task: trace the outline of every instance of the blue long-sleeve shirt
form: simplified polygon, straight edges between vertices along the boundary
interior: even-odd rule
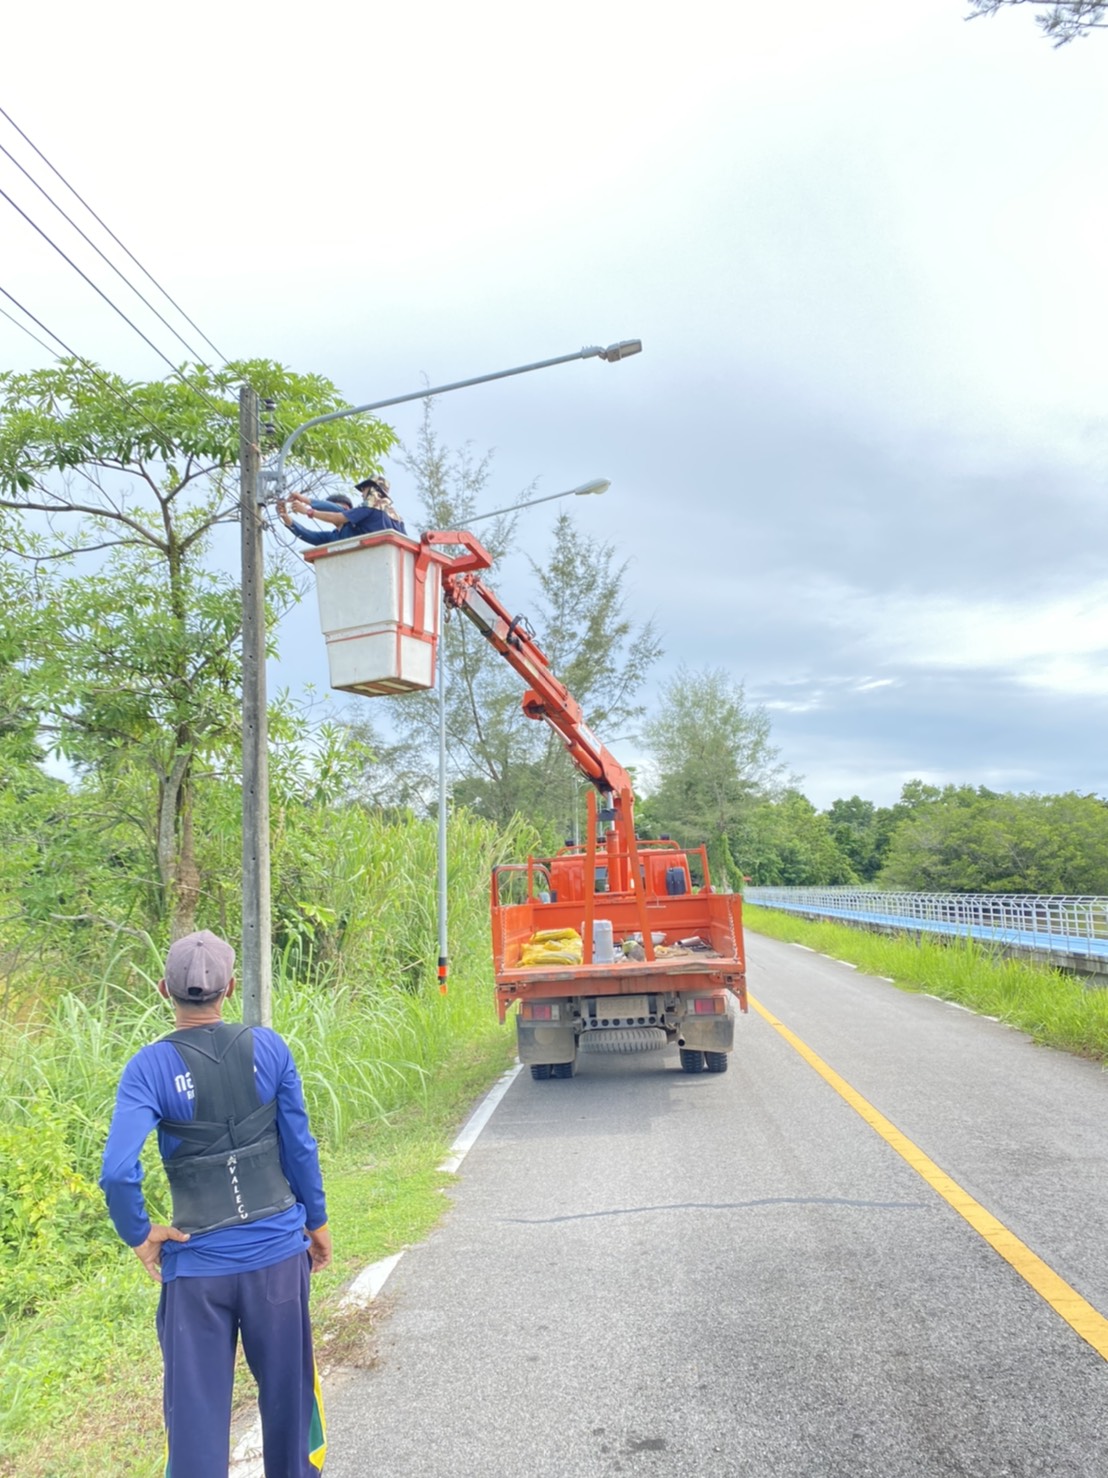
[[[298,523],[294,517],[289,525],[299,538],[310,544],[319,545],[343,539],[387,531],[407,533],[403,523],[386,515],[381,509],[373,507],[361,507],[348,510],[343,509],[346,520],[342,526],[330,526],[323,530],[316,531]],[[339,505],[325,505],[334,509]]]
[[[309,1245],[304,1226],[316,1230],[326,1222],[327,1214],[316,1140],[311,1133],[298,1072],[285,1040],[268,1028],[254,1027],[253,1034],[255,1081],[261,1104],[277,1100],[276,1123],[282,1168],[297,1201],[292,1207],[269,1218],[193,1235],[187,1243],[166,1242],[162,1249],[162,1277],[217,1275],[255,1270],[286,1259]],[[114,1226],[124,1242],[136,1247],[148,1237],[151,1226],[142,1189],[141,1150],[152,1130],[157,1129],[160,1154],[167,1159],[181,1142],[160,1128],[162,1121],[195,1118],[195,1101],[187,1064],[172,1043],[160,1040],[139,1050],[123,1069],[104,1154],[100,1182]]]

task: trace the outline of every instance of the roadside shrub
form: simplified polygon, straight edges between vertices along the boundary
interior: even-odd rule
[[[43,1089],[27,1104],[24,1119],[0,1125],[0,1331],[13,1319],[32,1313],[104,1261],[114,1260],[117,1240],[104,1215],[103,1198],[97,1185],[75,1163],[72,1128],[76,1109],[51,1099]]]

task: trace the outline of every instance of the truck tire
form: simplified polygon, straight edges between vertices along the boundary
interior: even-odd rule
[[[576,1059],[571,1061],[554,1064],[552,1066],[552,1077],[560,1079],[568,1079],[574,1077],[577,1069]]]
[[[680,1064],[683,1071],[687,1073],[699,1073],[704,1068],[705,1055],[702,1051],[683,1048],[679,1048]]]
[[[531,1065],[531,1075],[533,1079],[537,1081],[550,1079],[552,1072],[552,1064],[547,1063]]]
[[[713,1073],[724,1073],[728,1070],[729,1053],[706,1051],[704,1055],[706,1062],[707,1071]]]

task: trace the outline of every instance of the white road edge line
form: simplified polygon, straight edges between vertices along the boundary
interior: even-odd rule
[[[363,1308],[375,1299],[403,1255],[403,1250],[368,1266],[356,1277],[339,1303],[340,1308],[356,1307]]]
[[[437,1167],[442,1173],[455,1174],[505,1094],[522,1069],[523,1064],[518,1062],[515,1066],[503,1075],[489,1092],[462,1129],[451,1147],[451,1154]]]

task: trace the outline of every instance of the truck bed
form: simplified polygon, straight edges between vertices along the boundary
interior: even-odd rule
[[[632,899],[598,895],[595,917],[611,919],[618,954],[614,962],[520,966],[521,949],[539,929],[582,928],[581,904],[549,904],[536,901],[496,908],[493,915],[494,961],[498,1010],[502,1020],[512,1001],[527,998],[633,994],[731,988],[745,1011],[745,963],[742,950],[741,899],[736,895],[704,892],[651,901],[647,912],[652,933],[663,935],[652,961],[621,958],[618,942],[639,932],[639,907]],[[701,939],[704,947],[681,946],[678,940]]]

